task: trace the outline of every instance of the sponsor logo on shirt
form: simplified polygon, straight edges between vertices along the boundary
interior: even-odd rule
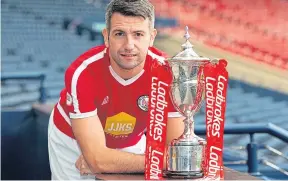
[[[136,118],[124,112],[123,112],[111,117],[109,117],[106,119],[105,128],[104,130],[106,134],[112,135],[114,137],[126,137],[133,132],[136,122]]]
[[[104,105],[108,103],[109,102],[109,98],[110,97],[106,96],[103,101],[101,105]]]
[[[149,97],[146,95],[142,95],[144,96],[140,96],[137,101],[138,107],[142,110],[146,112],[148,111],[148,109]]]

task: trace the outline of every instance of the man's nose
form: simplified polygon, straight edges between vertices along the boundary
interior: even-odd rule
[[[125,50],[128,51],[132,51],[134,48],[134,40],[132,36],[127,36],[125,47]]]

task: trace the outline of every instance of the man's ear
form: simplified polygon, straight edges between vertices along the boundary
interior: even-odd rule
[[[107,29],[108,28],[106,28],[102,30],[102,34],[104,39],[105,46],[108,47],[109,47],[109,33]]]
[[[157,30],[155,29],[153,29],[151,33],[150,43],[149,46],[152,47],[154,43],[154,41],[156,37],[157,34]]]

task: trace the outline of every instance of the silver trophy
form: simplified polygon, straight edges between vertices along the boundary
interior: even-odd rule
[[[194,123],[193,116],[200,108],[203,101],[205,90],[203,76],[203,66],[211,61],[209,59],[200,57],[194,52],[192,44],[189,41],[190,36],[188,31],[188,27],[186,27],[186,32],[185,36],[186,42],[182,45],[183,51],[179,53],[175,56],[168,60],[172,70],[173,78],[170,95],[174,106],[182,115],[186,117],[184,121],[185,125],[184,133],[179,138],[174,140],[168,145],[166,159],[166,169],[164,173],[166,177],[179,178],[198,178],[203,176],[203,163],[205,160],[205,153],[206,141],[194,134]]]

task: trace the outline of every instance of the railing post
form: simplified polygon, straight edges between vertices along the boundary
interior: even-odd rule
[[[247,144],[246,150],[247,148],[248,159],[247,163],[248,169],[248,173],[252,175],[260,175],[260,173],[258,171],[258,159],[257,155],[258,147],[257,143],[254,142],[253,132],[252,134],[251,132],[250,137],[250,142],[251,143]]]
[[[43,75],[40,75],[40,88],[39,89],[40,93],[39,102],[41,103],[45,103],[46,99],[46,92],[44,86],[45,75],[41,74]]]

